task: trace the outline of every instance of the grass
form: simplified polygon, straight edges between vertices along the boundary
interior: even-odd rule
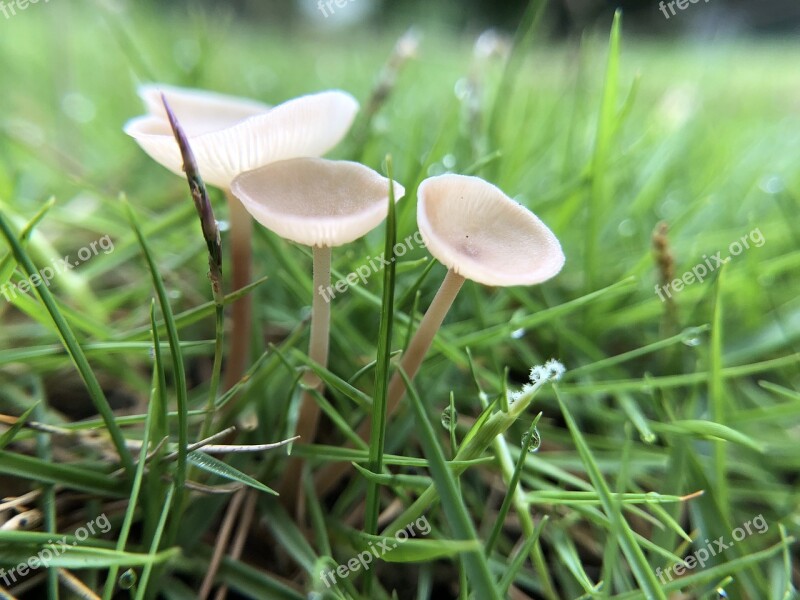
[[[236,19],[221,8],[155,15],[145,8],[79,2],[34,5],[0,25],[4,110],[0,122],[0,283],[17,282],[108,234],[114,244],[30,293],[0,298],[0,432],[0,522],[18,514],[11,499],[36,489],[24,508],[38,511],[44,525],[0,532],[0,566],[7,572],[63,536],[76,541],[52,561],[103,598],[195,598],[220,543],[228,539],[216,580],[233,597],[278,598],[451,598],[650,598],[714,598],[722,585],[730,598],[787,600],[796,596],[800,414],[800,301],[797,294],[800,251],[796,44],[735,39],[704,43],[635,39],[621,17],[575,42],[545,43],[538,33],[535,7],[525,16],[507,69],[496,56],[477,64],[471,56],[474,34],[412,15],[383,29],[324,33]],[[330,368],[310,365],[306,353],[311,254],[257,227],[251,370],[232,392],[213,395],[215,308],[207,278],[207,251],[185,183],[152,162],[120,130],[125,120],[141,113],[135,82],[154,80],[221,91],[275,103],[309,91],[341,87],[365,104],[395,40],[412,21],[419,26],[422,44],[373,118],[362,117],[332,156],[354,159],[385,173],[387,154],[407,196],[399,201],[389,234],[402,241],[415,232],[416,186],[426,176],[450,170],[482,176],[534,211],[557,233],[568,261],[562,273],[542,286],[491,290],[467,281],[400,411],[384,422],[385,383],[446,271],[417,245],[388,270],[333,299]],[[287,461],[286,448],[211,457],[187,447],[201,438],[210,392],[220,414],[214,432],[238,419],[255,425],[237,436],[240,445],[276,442],[290,437],[301,391],[300,376],[309,365],[325,380],[323,432],[315,443],[293,445],[312,473],[332,462],[354,463],[343,485],[325,497],[305,485],[307,521],[296,521],[271,493]],[[662,303],[654,290],[665,267],[680,276],[754,231],[751,247]],[[387,243],[387,225],[332,254],[334,281],[379,255]],[[0,583],[0,597],[74,597],[58,574],[39,572]],[[526,383],[530,368],[552,358],[568,367],[561,381],[542,384],[509,407],[496,400]],[[678,578],[673,564],[746,529],[752,532]],[[111,532],[80,541],[72,536],[101,513],[111,519]],[[369,445],[343,446],[366,416],[379,426]],[[372,551],[368,570],[350,567],[329,586],[321,575]],[[388,553],[397,532],[422,519],[431,527]],[[543,444],[535,454],[520,446],[535,419]],[[228,256],[225,198],[211,189]],[[233,503],[254,507],[250,524],[227,514]],[[453,428],[438,425],[452,399],[458,415]],[[653,232],[661,220],[669,226],[654,257]]]

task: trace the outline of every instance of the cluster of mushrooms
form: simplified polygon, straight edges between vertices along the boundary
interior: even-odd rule
[[[321,366],[327,367],[331,305],[319,291],[330,285],[331,249],[359,239],[380,224],[387,215],[391,184],[396,202],[406,194],[403,186],[358,163],[319,158],[340,142],[350,128],[360,105],[351,95],[341,91],[326,91],[296,98],[274,107],[252,101],[203,91],[151,85],[139,88],[149,114],[131,120],[124,129],[154,160],[182,176],[182,158],[163,105],[162,94],[185,131],[203,180],[223,190],[228,198],[233,287],[238,289],[251,282],[251,218],[288,241],[312,247],[314,291],[308,357]],[[417,189],[417,223],[428,252],[449,270],[401,360],[401,369],[413,379],[448,311],[466,279],[489,286],[533,285],[546,281],[561,271],[565,259],[557,237],[539,218],[491,184],[477,177],[447,174],[424,179]],[[240,378],[249,362],[250,306],[246,296],[233,305],[233,340],[226,370],[228,388]],[[306,444],[314,442],[320,411],[311,394],[302,397],[296,432]],[[348,466],[336,463],[317,474],[317,488],[322,494],[331,488]],[[391,380],[387,400],[387,417],[395,411],[406,390],[398,369]],[[369,440],[369,418],[358,430],[362,439]],[[297,483],[301,469],[287,468],[288,477]],[[306,387],[321,387],[319,380],[309,374]],[[296,486],[282,486],[291,496]]]

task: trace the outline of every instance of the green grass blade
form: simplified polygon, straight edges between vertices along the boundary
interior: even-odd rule
[[[126,495],[126,489],[123,481],[111,479],[107,475],[72,465],[51,462],[28,456],[4,451],[0,451],[0,473],[21,478],[53,484],[59,484],[69,488],[103,496],[111,496],[118,497]]]
[[[257,490],[270,494],[277,495],[277,492],[252,477],[225,463],[201,451],[193,451],[188,453],[188,462],[201,469],[227,479],[238,482],[251,487]]]
[[[722,345],[723,325],[722,286],[726,273],[724,264],[718,274],[715,284],[711,335],[709,351],[708,390],[710,417],[717,429],[721,429],[734,433],[739,433],[725,428],[727,407],[727,400],[722,373]],[[730,492],[728,488],[727,459],[727,445],[720,441],[713,441],[714,485],[712,492],[718,499],[718,504],[726,521],[730,521]],[[705,429],[710,428],[706,424]]]
[[[174,485],[170,485],[166,492],[159,521],[156,527],[150,548],[150,556],[157,555],[167,518],[168,515],[173,505],[173,498],[175,487]],[[142,572],[135,600],[143,600],[148,590],[149,580],[155,563],[151,563],[146,565]]]
[[[32,413],[36,410],[39,404],[37,402],[26,409],[24,413],[19,416],[14,424],[4,433],[0,437],[0,451],[2,451],[8,444],[12,442],[23,427]]]
[[[44,218],[49,211],[55,204],[55,198],[51,197],[20,231],[19,238],[20,244],[24,247],[33,231]],[[4,256],[0,262],[0,289],[8,282],[16,267],[13,250]]]
[[[407,389],[418,429],[420,443],[429,462],[432,477],[440,494],[444,511],[455,538],[464,541],[478,541],[477,533],[467,508],[464,504],[454,476],[447,466],[445,457],[425,408],[410,380],[404,372],[400,371]],[[477,597],[488,600],[493,599],[499,600],[501,596],[489,568],[488,562],[482,550],[464,553],[462,557],[470,581]]]
[[[142,232],[132,208],[124,196],[122,202],[131,225],[138,240],[150,272],[166,328],[169,343],[176,388],[178,419],[178,457],[176,462],[175,479],[175,497],[176,507],[182,507],[184,495],[184,483],[186,479],[186,472],[188,437],[188,398],[186,376],[180,345],[180,340],[167,293],[149,244]],[[174,539],[177,525],[180,521],[175,519],[168,539]]]
[[[585,253],[585,274],[589,288],[594,287],[597,280],[598,262],[602,254],[597,246],[599,238],[599,229],[604,221],[601,216],[607,204],[610,200],[608,166],[618,113],[618,87],[622,12],[618,9],[615,13],[610,36],[603,95],[597,127],[594,153],[591,165],[591,186],[588,206]]]
[[[90,397],[96,409],[103,419],[106,427],[119,455],[121,463],[128,473],[132,474],[134,469],[132,456],[125,444],[125,440],[121,430],[115,421],[114,414],[96,377],[84,354],[80,344],[67,321],[59,310],[54,299],[47,286],[35,286],[37,294],[48,311],[57,329],[60,338],[86,386]],[[0,210],[0,230],[6,239],[18,263],[22,267],[29,278],[38,275],[38,271],[20,242],[11,229],[6,218]]]
[[[496,517],[495,522],[488,539],[486,543],[486,553],[489,557],[497,541],[501,532],[515,495],[528,452],[524,446],[521,450],[513,471],[511,479],[508,484],[505,497]],[[536,417],[528,429],[528,436],[532,435],[535,430],[536,426],[542,415],[541,411]]]
[[[371,419],[368,469],[374,473],[382,473],[386,430],[386,407],[390,365],[391,344],[393,327],[396,259],[394,250],[396,241],[396,218],[393,173],[391,157],[387,155],[386,162],[389,184],[388,209],[386,224],[384,259],[390,263],[385,267],[383,277],[383,294],[377,346],[377,362],[375,372],[375,380]],[[365,532],[374,535],[377,531],[378,516],[380,511],[380,499],[378,484],[369,480],[367,488],[365,523]],[[367,583],[371,579],[367,575]]]
[[[542,529],[549,519],[549,516],[545,515],[537,523],[532,536],[528,536],[512,560],[507,566],[499,585],[502,594],[506,597],[509,588],[513,583],[519,572],[522,568],[526,557],[531,554],[532,550],[540,538]]]
[[[145,471],[149,449],[150,435],[153,422],[161,418],[160,411],[163,403],[152,397],[149,403],[147,416],[143,430],[142,444],[133,480],[127,509],[117,537],[116,550],[120,552],[124,551],[126,546],[131,527],[135,517],[137,505]],[[119,567],[115,565],[110,568],[103,591],[103,600],[111,600],[116,583]],[[154,326],[153,335],[154,347],[158,347],[158,338],[157,331]],[[151,323],[154,323],[154,305],[152,301],[150,310],[151,318]],[[160,397],[160,389],[155,389],[153,394]],[[166,427],[166,421],[162,424]]]
[[[554,386],[558,402],[577,450],[586,469],[588,475],[601,500],[604,511],[612,524],[612,529],[616,529],[620,533],[618,541],[639,584],[648,597],[657,600],[666,600],[667,598],[638,543],[630,526],[617,509],[617,505],[605,480],[586,442],[571,413],[567,408],[557,388]]]

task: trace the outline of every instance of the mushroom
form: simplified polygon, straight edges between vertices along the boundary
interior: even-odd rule
[[[158,84],[147,84],[139,87],[137,91],[145,105],[149,116],[164,119],[168,118],[161,99],[163,93],[174,113],[185,115],[185,127],[194,136],[226,128],[245,119],[270,111],[272,106],[254,100],[203,90],[177,87]]]
[[[249,284],[252,258],[250,217],[230,193],[231,182],[239,174],[276,161],[324,154],[337,144],[349,130],[358,109],[358,102],[350,95],[337,89],[295,98],[272,108],[258,102],[210,92],[154,85],[140,87],[139,92],[151,114],[130,120],[123,129],[155,160],[176,174],[182,175],[182,159],[160,99],[162,91],[184,128],[196,158],[201,177],[209,184],[219,187],[225,192],[229,207],[233,265],[232,282],[234,289],[239,289]],[[225,386],[229,389],[241,377],[246,367],[251,325],[250,295],[245,295],[233,304],[233,323],[231,355],[226,369]]]
[[[507,196],[495,186],[477,177],[447,174],[425,179],[418,187],[417,223],[423,239],[430,253],[449,270],[402,358],[400,368],[413,379],[455,298],[466,279],[490,286],[534,285],[550,279],[560,271],[565,261],[560,244],[553,232],[533,213]],[[407,388],[399,370],[392,377],[387,395],[387,417],[395,411]],[[335,484],[346,465],[336,464],[319,473],[316,483],[318,493],[324,494]],[[358,431],[363,440],[369,439],[370,421],[365,421]]]
[[[232,182],[231,190],[256,221],[285,239],[312,247],[313,263],[313,294],[310,341],[308,357],[323,367],[327,366],[329,345],[330,305],[323,292],[330,286],[331,248],[351,242],[364,235],[383,221],[388,212],[389,180],[363,165],[347,161],[334,161],[317,158],[299,158],[274,163],[239,175]],[[313,441],[319,418],[319,409],[310,393],[304,393],[296,432],[306,444]],[[393,182],[394,200],[398,200],[406,193],[402,185]],[[305,383],[311,387],[320,387],[319,377],[309,374]],[[300,469],[289,466],[286,472],[290,479],[299,477]],[[290,495],[296,490],[286,490]]]

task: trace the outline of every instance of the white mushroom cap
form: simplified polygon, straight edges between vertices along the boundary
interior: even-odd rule
[[[209,91],[156,84],[147,84],[139,87],[137,93],[143,101],[150,116],[158,117],[164,120],[168,120],[161,96],[165,96],[170,107],[180,120],[182,128],[192,137],[227,128],[250,117],[267,112],[273,107],[254,100]]]
[[[191,145],[202,177],[208,183],[227,190],[234,178],[240,173],[274,162],[298,157],[322,155],[338,144],[350,128],[358,108],[358,103],[351,95],[341,91],[334,90],[300,97],[257,113],[254,104],[238,100],[226,102],[223,96],[214,94],[203,97],[184,92],[171,96],[167,93],[168,103],[174,98],[177,102],[172,108],[185,131]],[[126,124],[125,131],[155,160],[176,174],[182,175],[182,158],[163,110],[158,114],[134,118]],[[147,89],[141,93],[150,107],[154,108],[154,91]]]
[[[532,285],[548,280],[560,271],[565,261],[560,244],[551,230],[533,213],[507,196],[495,186],[477,177],[449,174],[424,179],[418,189],[417,221],[419,229],[430,253],[443,264],[465,278],[490,286]]]
[[[233,180],[231,190],[256,221],[286,239],[309,246],[328,247],[343,245],[364,235],[377,226],[386,217],[388,210],[389,180],[366,166],[354,162],[329,160],[317,158],[298,158],[274,163],[240,175]],[[397,202],[405,193],[403,186],[394,181],[394,197]]]

